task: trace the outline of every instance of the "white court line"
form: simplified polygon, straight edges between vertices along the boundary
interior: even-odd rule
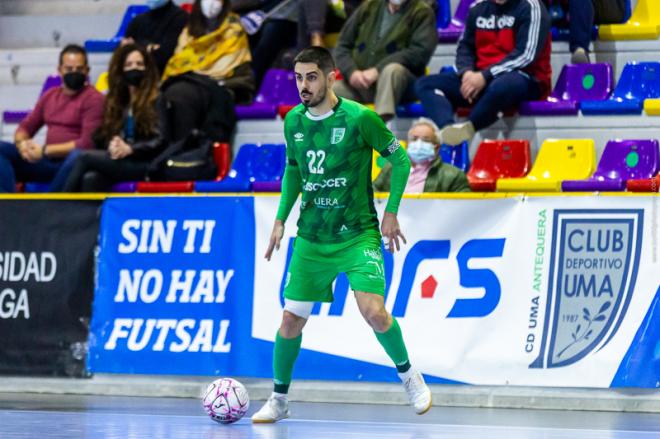
[[[625,430],[611,429],[587,429],[544,427],[522,426],[485,425],[471,424],[422,423],[404,422],[351,421],[342,420],[294,419],[289,418],[277,424],[267,424],[270,425],[282,425],[290,423],[307,423],[318,424],[322,423],[337,424],[355,424],[367,426],[399,426],[403,427],[416,426],[426,426],[445,427],[461,429],[474,428],[487,428],[497,430],[517,430],[522,432],[529,431],[556,432],[608,433],[627,433],[643,435],[651,435],[660,436],[660,431]],[[6,413],[71,414],[69,415],[82,414],[90,415],[91,414],[123,416],[178,418],[205,418],[207,417],[203,412],[199,415],[173,415],[157,414],[135,413],[117,413],[98,411],[71,411],[49,410],[45,411],[29,410],[0,410],[0,415]],[[246,418],[232,425],[253,425]]]

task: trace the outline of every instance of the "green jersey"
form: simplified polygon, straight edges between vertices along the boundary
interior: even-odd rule
[[[399,148],[399,143],[377,114],[364,106],[353,101],[340,98],[333,110],[323,116],[313,116],[301,103],[286,115],[284,131],[286,142],[287,166],[297,168],[300,175],[302,195],[300,217],[298,223],[298,235],[312,242],[343,242],[356,236],[367,230],[378,230],[378,220],[373,201],[373,191],[371,178],[372,160],[372,147],[385,157],[389,156]]]

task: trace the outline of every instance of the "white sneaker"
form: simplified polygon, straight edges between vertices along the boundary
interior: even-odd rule
[[[264,405],[260,410],[253,414],[251,419],[253,423],[273,423],[289,417],[290,413],[288,406],[288,398],[270,396]]]
[[[474,125],[469,121],[446,126],[441,131],[440,135],[442,143],[453,146],[458,145],[466,141],[470,142],[475,134]]]
[[[417,414],[421,415],[427,412],[431,408],[432,402],[432,397],[430,389],[426,384],[421,373],[412,370],[405,373],[399,373],[399,377],[401,378],[409,400],[414,409]]]

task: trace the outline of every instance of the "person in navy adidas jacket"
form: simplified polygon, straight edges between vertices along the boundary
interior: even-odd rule
[[[442,143],[455,145],[471,140],[476,132],[494,123],[501,112],[514,108],[522,101],[546,98],[551,89],[551,56],[550,17],[541,0],[478,0],[471,7],[464,32],[458,44],[455,71],[443,72],[421,78],[416,83],[416,92],[427,114],[442,130]],[[454,111],[459,107],[472,107],[467,122],[454,124]]]

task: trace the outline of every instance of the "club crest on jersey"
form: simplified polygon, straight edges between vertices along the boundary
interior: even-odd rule
[[[345,134],[345,128],[333,128],[331,136],[331,144],[336,144],[340,143],[343,139]]]

